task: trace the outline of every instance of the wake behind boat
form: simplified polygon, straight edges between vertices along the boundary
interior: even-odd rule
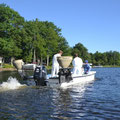
[[[96,71],[91,71],[87,74],[78,75],[76,76],[72,74],[71,70],[72,69],[68,67],[70,64],[72,60],[70,57],[72,56],[63,56],[58,60],[61,67],[61,69],[59,71],[58,76],[54,77],[50,77],[52,76],[49,74],[47,74],[47,71],[44,65],[38,66],[40,65],[30,64],[25,64],[25,66],[22,61],[19,61],[23,63],[19,63],[19,64],[15,60],[14,64],[18,70],[18,71],[22,78],[27,79],[33,79],[35,82],[37,86],[62,86],[64,84],[69,85],[67,86],[71,85],[76,84],[84,80],[85,81],[90,81],[95,79],[95,75]],[[32,70],[32,75],[25,74],[30,70]],[[22,69],[18,69],[20,68],[22,68]],[[19,68],[17,67],[19,66]]]

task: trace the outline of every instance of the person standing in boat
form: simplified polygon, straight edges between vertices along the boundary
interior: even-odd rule
[[[75,57],[72,62],[73,68],[73,74],[74,76],[78,75],[82,75],[82,70],[83,62],[81,58],[77,56],[79,55],[77,54],[76,52]]]
[[[88,60],[85,60],[84,69],[84,74],[88,74],[91,69],[91,67],[89,63],[88,64]]]
[[[54,77],[58,75],[59,69],[59,64],[57,60],[58,57],[62,57],[61,56],[63,53],[62,49],[61,51],[60,49],[59,53],[55,54],[53,57],[52,64],[52,68],[51,77]]]

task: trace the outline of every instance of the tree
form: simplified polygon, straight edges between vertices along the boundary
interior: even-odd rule
[[[12,57],[20,56],[21,52],[21,50],[17,47],[12,39],[4,39],[0,38],[0,44],[1,42],[0,47],[0,54],[4,57],[9,57],[7,56]],[[14,48],[14,49],[13,50],[13,48]]]
[[[77,44],[73,47],[72,54],[73,56],[75,53],[79,53],[77,54],[84,60],[88,59],[89,61],[90,59],[90,54],[88,52],[87,48],[82,45],[84,44],[79,43]]]
[[[15,11],[8,6],[4,4],[0,4],[0,36],[2,43],[1,41],[1,45],[2,53],[4,50],[4,56],[14,56],[19,57],[21,53],[21,49],[19,47],[21,43],[19,33],[20,33],[23,26],[22,25],[24,21],[24,18],[22,17]],[[4,39],[4,43],[3,41]]]
[[[116,51],[110,51],[105,53],[107,57],[108,65],[120,65],[120,53]]]

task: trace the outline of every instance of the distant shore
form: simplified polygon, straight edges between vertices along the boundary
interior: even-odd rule
[[[0,68],[0,72],[3,71],[17,71],[17,69],[15,68]],[[112,67],[110,68],[115,67],[120,67],[120,66],[109,66],[108,65],[100,67],[98,66],[99,67],[93,66],[93,68],[106,68],[104,67],[108,68]]]

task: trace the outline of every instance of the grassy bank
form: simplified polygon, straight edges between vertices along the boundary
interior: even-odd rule
[[[0,66],[0,71],[13,71],[17,69],[13,66],[14,65],[9,64],[3,64],[1,68]],[[52,66],[46,66],[47,71],[48,70],[51,70]]]
[[[0,66],[0,71],[12,71],[16,70],[14,66],[10,64],[3,64],[1,68]]]
[[[120,67],[120,66],[116,65],[105,65],[103,66],[93,66],[93,68],[97,68],[98,67],[98,68],[107,67]]]
[[[0,71],[16,71],[16,69],[14,68],[0,68]]]
[[[102,67],[120,67],[120,66],[116,65],[105,65]]]

